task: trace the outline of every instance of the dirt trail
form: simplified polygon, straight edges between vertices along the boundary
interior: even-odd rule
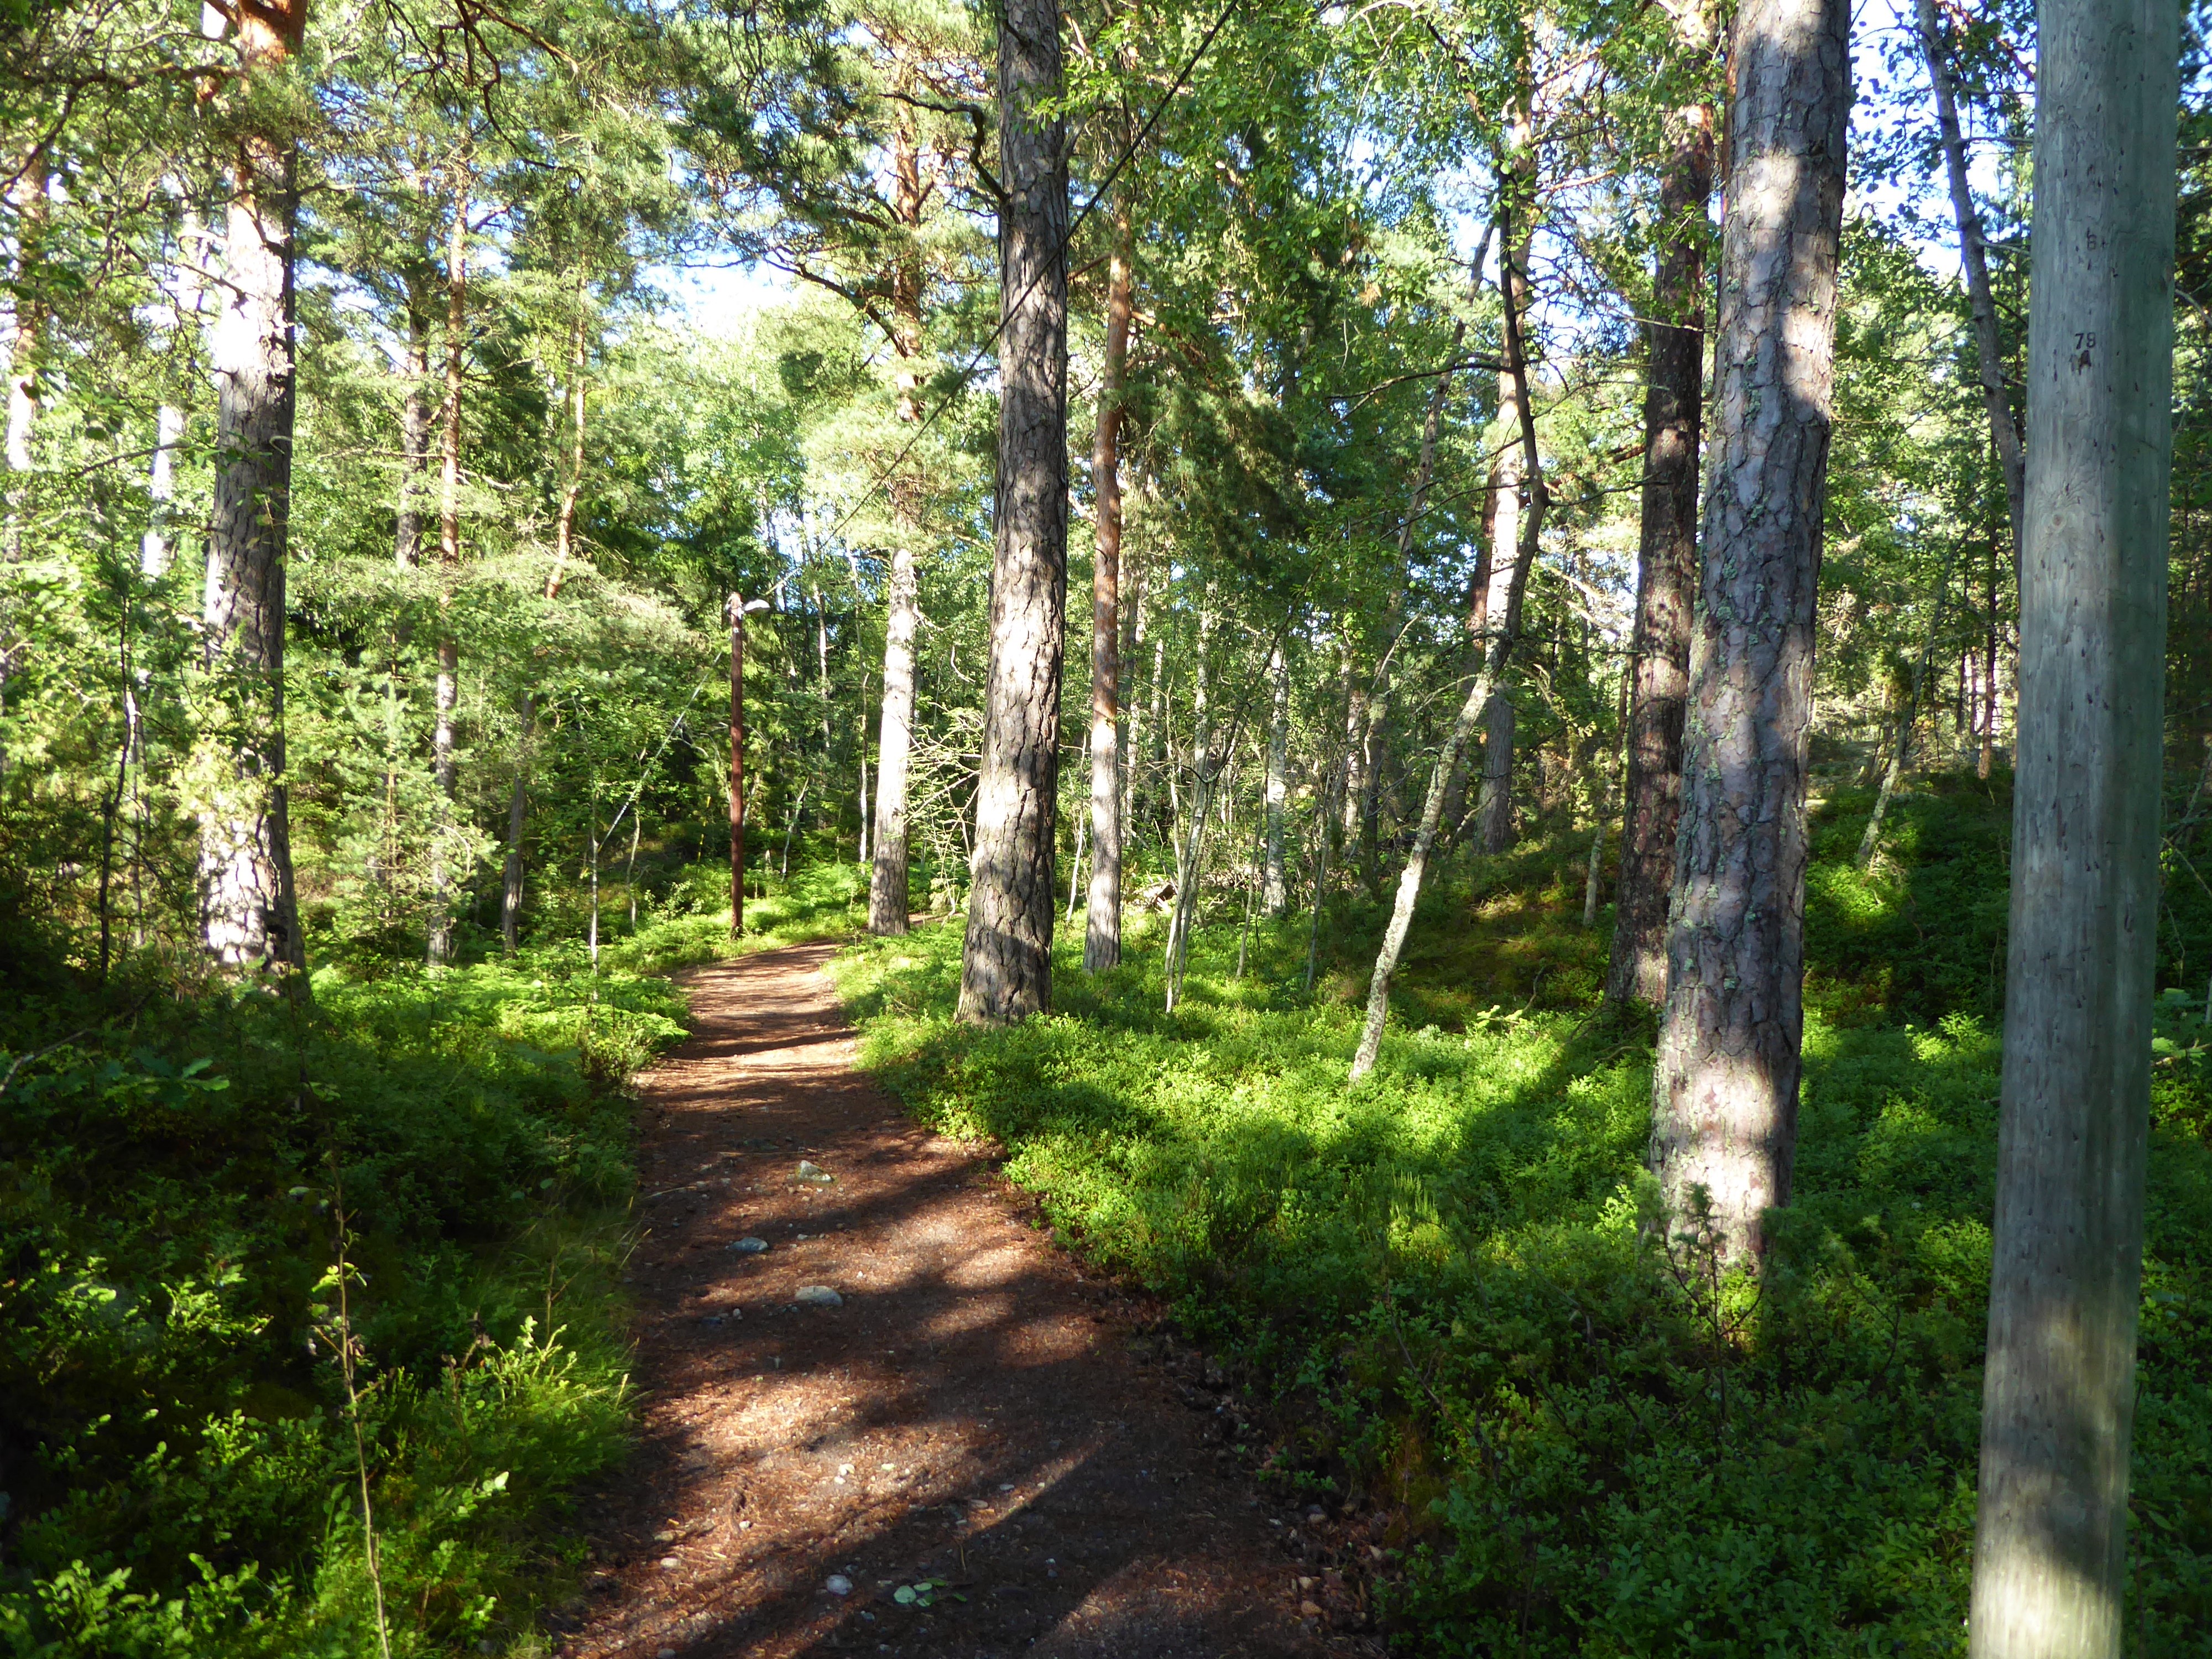
[[[1355,1619],[1323,1535],[1352,1550],[1342,1517],[1321,1522],[1262,1501],[1224,1443],[1238,1408],[1194,1355],[1164,1360],[1152,1308],[1100,1282],[1034,1229],[1014,1195],[971,1151],[918,1128],[854,1070],[854,1042],[815,945],[761,954],[702,969],[690,978],[695,1036],[643,1078],[645,1239],[632,1267],[640,1316],[642,1443],[592,1516],[596,1574],[560,1652],[571,1656],[783,1656],[836,1652],[988,1659],[1018,1653],[1120,1659],[1340,1653],[1363,1639],[1327,1635],[1327,1621]],[[818,1188],[793,1179],[801,1158],[836,1176]],[[796,1305],[811,1286],[830,1286],[842,1306]],[[752,1255],[729,1248],[749,1237],[770,1245]],[[945,1588],[898,1599],[923,1580]]]

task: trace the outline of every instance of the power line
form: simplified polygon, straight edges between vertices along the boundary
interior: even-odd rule
[[[1237,6],[1238,0],[1229,0],[1158,103],[1108,172],[1103,181],[1072,222],[1056,252],[1052,264],[1064,267],[1068,249],[1079,232],[1150,137]],[[1012,316],[1025,306],[1043,275],[1041,271],[1012,307],[1004,306],[999,324],[960,371],[958,386],[939,401],[916,428],[884,470],[872,478],[856,501],[827,532],[827,538],[835,539],[896,471],[918,442],[964,389],[985,356],[996,345]]]

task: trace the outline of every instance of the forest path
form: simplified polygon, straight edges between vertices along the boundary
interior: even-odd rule
[[[630,1263],[638,1313],[641,1443],[597,1507],[591,1531],[599,1571],[562,1655],[686,1659],[843,1652],[989,1659],[1020,1654],[1136,1659],[1343,1652],[1352,1640],[1321,1634],[1316,1599],[1349,1613],[1307,1516],[1271,1513],[1220,1442],[1236,1407],[1197,1357],[1146,1331],[1158,1310],[1086,1274],[1038,1231],[976,1150],[919,1128],[855,1069],[855,1040],[824,967],[835,947],[817,945],[756,954],[688,974],[695,1035],[641,1079],[643,1242]],[[794,1178],[801,1158],[836,1177],[820,1188]],[[799,1305],[804,1288],[827,1285],[842,1306]],[[947,1588],[908,1604],[896,1594],[925,1580]],[[760,1255],[732,1251],[747,1237],[769,1243]]]

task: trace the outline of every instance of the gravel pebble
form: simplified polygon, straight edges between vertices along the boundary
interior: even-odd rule
[[[852,1580],[842,1574],[833,1574],[825,1581],[824,1589],[830,1594],[841,1597],[849,1595],[853,1589]]]
[[[842,1306],[842,1297],[831,1287],[821,1285],[802,1286],[796,1293],[794,1299],[799,1305],[830,1308]]]

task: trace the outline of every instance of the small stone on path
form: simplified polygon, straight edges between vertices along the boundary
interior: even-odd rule
[[[811,1285],[801,1287],[796,1293],[794,1300],[800,1305],[830,1308],[842,1306],[842,1297],[836,1291],[828,1285]]]
[[[851,1580],[842,1574],[832,1574],[825,1582],[824,1588],[827,1592],[836,1596],[842,1597],[851,1595],[853,1585]]]
[[[811,1161],[801,1160],[795,1170],[795,1179],[811,1185],[824,1186],[834,1183],[836,1177]]]
[[[766,1253],[771,1248],[767,1241],[757,1237],[746,1237],[733,1242],[726,1247],[730,1251],[741,1255],[749,1255]]]

